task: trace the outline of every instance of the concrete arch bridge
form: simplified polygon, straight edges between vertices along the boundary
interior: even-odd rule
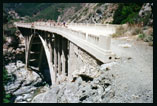
[[[32,69],[40,71],[45,65],[43,64],[47,63],[49,65],[45,68],[48,68],[50,74],[51,84],[57,83],[61,83],[64,79],[68,79],[71,78],[71,74],[73,70],[72,67],[71,69],[73,63],[77,63],[78,62],[74,62],[72,53],[74,49],[73,47],[74,45],[78,48],[82,49],[86,52],[94,57],[94,58],[103,63],[111,62],[115,59],[115,55],[110,49],[111,42],[111,38],[109,35],[115,32],[115,31],[118,26],[116,25],[107,25],[85,24],[70,24],[65,27],[63,26],[55,26],[47,22],[41,22],[27,23],[23,23],[18,22],[14,23],[16,26],[20,31],[24,37],[25,39],[25,58],[26,68],[30,68],[31,67]],[[42,59],[46,56],[46,61]]]

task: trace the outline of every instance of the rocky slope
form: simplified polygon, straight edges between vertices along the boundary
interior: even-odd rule
[[[26,3],[27,4],[21,3],[16,3],[10,4],[8,3],[4,4],[4,10],[9,11],[12,15],[14,12],[14,15],[23,17],[25,16],[30,17],[34,20],[43,19],[51,19],[62,22],[64,21],[69,22],[76,22],[87,23],[85,22],[92,23],[101,23],[103,24],[108,23],[112,23],[114,19],[113,17],[115,12],[118,11],[120,3],[30,3],[32,4]],[[136,13],[131,14],[130,16],[131,18],[131,15],[134,16],[135,20],[138,20],[147,21],[148,25],[152,25],[153,21],[152,19],[153,19],[152,11],[153,3],[143,3],[141,8],[139,5],[140,10],[138,16],[134,15]],[[129,7],[124,7],[122,10],[125,16],[125,14],[128,14],[123,11]],[[21,9],[25,11],[22,11],[17,8],[23,8]],[[129,6],[130,5],[126,3],[125,6]],[[137,4],[133,3],[132,2],[132,6]],[[29,10],[27,10],[27,7],[29,7]],[[125,11],[128,12],[130,12],[130,10]],[[114,17],[117,18],[119,17]],[[126,18],[128,17],[123,17]]]
[[[112,84],[112,79],[113,79],[112,75],[107,74],[105,71],[106,70],[98,70],[101,71],[101,75],[100,75],[96,78],[90,78],[90,76],[84,76],[86,75],[79,76],[72,82],[68,82],[62,83],[59,85],[54,85],[47,91],[38,95],[33,98],[32,103],[103,103],[107,102],[114,96],[114,92]]]
[[[5,89],[6,93],[8,93],[12,94],[12,102],[16,102],[14,103],[21,102],[29,102],[33,96],[34,92],[38,87],[41,83],[43,83],[41,78],[40,77],[36,72],[30,71],[29,71],[24,68],[25,64],[24,64],[20,61],[19,60],[15,63],[10,63],[7,65],[5,67],[8,72],[8,76],[12,77],[11,78],[11,79],[7,84],[6,86],[5,84]]]
[[[68,20],[66,21],[70,22],[85,23],[100,23],[104,24],[107,23],[111,23],[113,20],[113,15],[118,6],[118,4],[110,3],[88,3],[84,4],[83,8],[82,8],[77,12]],[[64,17],[64,14],[63,15]]]

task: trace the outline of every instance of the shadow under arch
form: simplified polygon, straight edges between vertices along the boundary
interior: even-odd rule
[[[50,68],[49,63],[50,65],[48,58],[50,57],[50,53],[49,55],[48,51],[46,51],[45,44],[42,44],[46,42],[43,42],[43,38],[41,38],[41,37],[38,33],[34,33],[33,36],[32,34],[29,40],[28,53],[26,57],[29,59],[27,59],[28,63],[27,61],[28,64],[28,67],[32,66],[31,65],[35,67],[38,67],[38,69],[37,73],[40,74],[41,78],[42,76],[43,81],[45,81],[50,85],[52,85],[52,76],[50,70],[51,72]],[[32,59],[37,60],[34,63],[34,64],[30,62],[29,61],[32,60],[34,60]],[[35,54],[30,54],[33,53]]]

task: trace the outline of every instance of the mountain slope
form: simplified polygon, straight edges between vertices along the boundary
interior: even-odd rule
[[[68,22],[87,23],[99,23],[104,24],[109,23],[118,24],[131,23],[135,22],[138,23],[144,22],[145,25],[152,25],[153,21],[152,9],[153,3],[4,3],[3,9],[6,11],[14,10],[18,15],[22,17],[27,16],[27,18],[25,18],[30,20],[28,21],[35,21],[40,19],[47,20],[53,20],[61,22],[65,21]]]

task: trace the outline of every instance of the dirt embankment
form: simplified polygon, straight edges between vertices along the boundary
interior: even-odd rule
[[[111,45],[112,50],[119,58],[117,61],[117,65],[115,65],[110,71],[109,69],[109,73],[113,73],[115,77],[114,86],[115,84],[115,96],[112,98],[111,98],[110,102],[133,102],[144,103],[153,102],[153,47],[148,45],[148,43],[141,41],[137,41],[133,38],[129,37],[122,37],[120,38],[116,38],[112,39],[112,47]],[[120,45],[126,44],[131,45],[127,48],[125,48]]]

